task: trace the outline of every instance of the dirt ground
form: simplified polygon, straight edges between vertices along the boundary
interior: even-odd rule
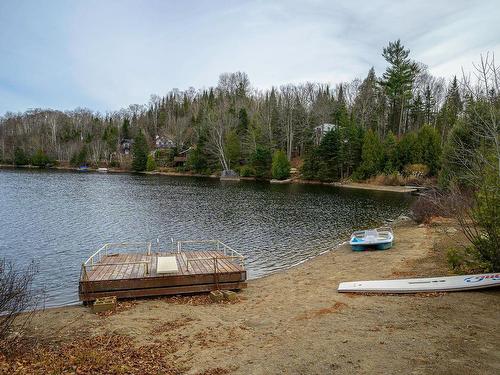
[[[426,295],[357,295],[336,293],[337,286],[341,281],[420,276],[443,275],[449,273],[444,258],[444,249],[455,241],[460,241],[460,235],[450,228],[450,223],[421,226],[407,222],[395,228],[396,244],[391,250],[379,252],[352,252],[348,246],[343,246],[294,268],[249,282],[247,289],[239,293],[240,300],[233,304],[205,304],[207,297],[189,298],[165,298],[124,303],[118,313],[105,317],[93,315],[89,308],[80,306],[51,309],[38,314],[34,321],[33,334],[62,342],[78,335],[87,336],[109,334],[123,335],[130,338],[130,345],[138,346],[154,341],[160,343],[176,343],[175,349],[168,355],[171,362],[182,367],[186,373],[233,374],[500,374],[500,290],[446,293]]]

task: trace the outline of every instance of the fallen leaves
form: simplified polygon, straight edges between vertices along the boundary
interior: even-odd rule
[[[186,369],[176,367],[169,358],[169,354],[175,353],[178,349],[177,344],[172,341],[150,344],[136,347],[128,337],[116,335],[101,335],[88,338],[74,340],[74,341],[60,346],[48,345],[38,345],[22,354],[13,354],[8,357],[0,355],[0,374],[101,374],[105,375],[124,374],[163,374],[169,375],[185,373]]]
[[[118,314],[125,311],[129,310],[136,306],[138,302],[132,300],[129,300],[125,301],[118,301],[115,308],[110,310],[99,312],[95,314],[101,317],[108,317],[112,315]]]

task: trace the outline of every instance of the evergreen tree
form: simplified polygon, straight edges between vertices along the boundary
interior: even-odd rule
[[[18,166],[25,165],[29,164],[29,159],[22,148],[18,147],[16,147],[14,151],[14,164]]]
[[[121,138],[124,139],[130,139],[130,123],[129,119],[124,119],[122,124],[121,133]]]
[[[286,153],[282,150],[278,150],[273,154],[272,161],[272,177],[275,179],[282,180],[287,179],[290,175],[290,163],[288,160]]]
[[[149,154],[147,157],[146,170],[149,171],[153,171],[157,168],[155,158],[153,155]]]
[[[417,130],[423,125],[425,116],[424,105],[424,104],[420,95],[421,94],[417,94],[410,107],[411,128],[410,129],[412,130]],[[405,130],[409,130],[409,129],[405,129]]]
[[[418,146],[420,149],[419,154],[420,158],[419,162],[426,164],[429,168],[430,175],[436,175],[439,169],[440,164],[441,152],[441,146],[440,141],[439,134],[434,128],[429,125],[424,125],[419,131],[417,137]]]
[[[249,127],[249,119],[248,114],[245,108],[241,108],[238,114],[238,126],[237,130],[238,134],[245,134]]]
[[[386,137],[383,143],[384,157],[384,170],[383,168],[385,174],[391,174],[398,171],[398,163],[397,142],[396,138],[392,132],[390,131]]]
[[[322,139],[317,151],[319,158],[319,166],[317,176],[321,181],[337,181],[340,177],[340,170],[342,158],[341,141],[341,132],[339,127],[336,127],[325,134]]]
[[[251,154],[250,161],[251,166],[255,169],[255,176],[258,178],[264,178],[268,176],[271,168],[272,160],[271,152],[268,149],[258,145],[253,153]]]
[[[71,157],[70,163],[71,165],[76,167],[83,166],[87,165],[88,161],[88,149],[87,145],[84,144],[80,150]]]
[[[45,167],[50,163],[50,159],[49,158],[42,149],[38,149],[34,155],[33,156],[31,161],[32,165],[41,167]]]
[[[391,43],[384,49],[382,55],[389,64],[383,75],[381,83],[392,103],[391,123],[393,132],[394,130],[400,136],[403,132],[403,115],[407,104],[412,95],[412,89],[415,78],[419,71],[418,65],[409,58],[410,50],[404,48],[399,39]]]
[[[231,165],[238,165],[240,159],[241,149],[239,138],[235,130],[230,130],[226,138],[225,147],[226,156],[231,169]]]
[[[406,165],[411,164],[420,163],[422,158],[421,157],[421,149],[419,146],[417,136],[415,132],[411,132],[404,135],[399,142],[397,146],[397,158],[398,170],[402,170]]]
[[[382,170],[384,158],[384,155],[381,142],[377,135],[371,130],[368,130],[364,135],[362,151],[362,160],[360,165],[356,174],[360,178],[368,178],[374,176]]]
[[[460,112],[463,110],[463,103],[460,94],[457,80],[456,75],[453,80],[448,89],[446,97],[445,102],[440,111],[438,121],[438,126],[440,129],[441,144],[445,144],[448,133],[457,122],[459,117]]]
[[[318,174],[320,166],[320,159],[317,148],[310,151],[305,155],[301,169],[301,178],[308,180],[313,180],[318,178]]]
[[[148,146],[144,135],[142,131],[140,131],[134,140],[134,143],[132,147],[132,153],[133,157],[132,164],[132,169],[135,171],[142,171],[146,170],[147,165],[148,151]]]

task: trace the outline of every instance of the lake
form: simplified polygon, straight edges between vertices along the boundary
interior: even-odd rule
[[[76,303],[80,266],[85,259],[106,242],[143,241],[160,239],[161,250],[170,249],[170,239],[219,239],[245,255],[249,278],[255,278],[295,265],[321,253],[333,249],[346,240],[353,229],[377,225],[407,212],[412,197],[407,194],[346,189],[317,185],[279,185],[251,181],[231,182],[208,178],[174,177],[132,174],[80,173],[48,170],[0,169],[0,256],[12,259],[21,266],[35,259],[40,270],[34,283],[46,291],[46,307]]]

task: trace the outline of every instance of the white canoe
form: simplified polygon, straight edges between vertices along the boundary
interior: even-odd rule
[[[489,273],[485,274],[442,277],[390,280],[355,281],[339,283],[338,292],[357,292],[390,293],[406,293],[429,292],[452,291],[461,291],[479,289],[500,286],[500,273]]]

